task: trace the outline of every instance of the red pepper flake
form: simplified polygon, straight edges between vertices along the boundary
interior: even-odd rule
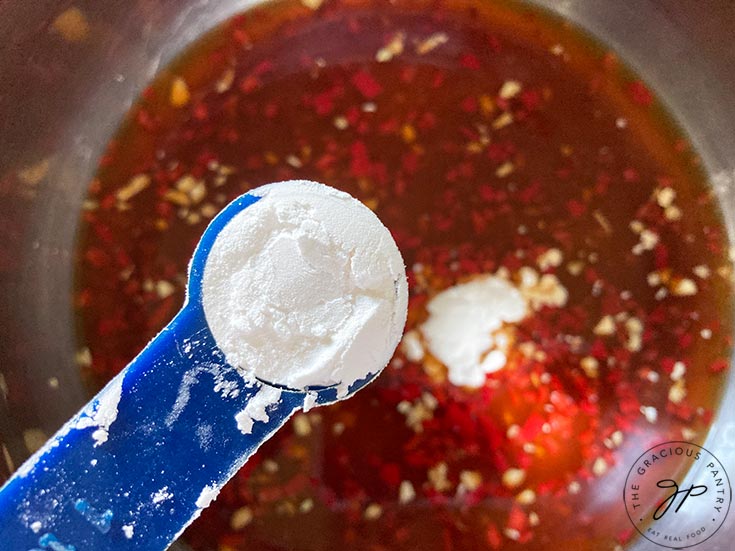
[[[528,89],[522,91],[520,95],[520,100],[523,106],[526,110],[530,112],[536,111],[541,108],[542,100],[542,96],[539,90]]]
[[[638,182],[640,179],[638,172],[633,168],[627,168],[623,170],[623,178],[625,182],[630,183]]]
[[[154,116],[151,115],[148,110],[140,108],[136,114],[136,122],[144,129],[150,132],[154,132],[157,128],[157,122]]]
[[[471,213],[471,221],[474,233],[479,235],[483,233],[487,228],[488,222],[482,213],[473,210]]]
[[[418,128],[422,130],[427,130],[431,129],[435,127],[437,122],[436,115],[430,112],[426,112],[422,114],[417,123]]]
[[[244,29],[238,28],[233,31],[232,35],[234,40],[241,46],[246,46],[251,44],[251,40],[247,32]]]
[[[669,251],[667,246],[660,242],[655,246],[653,251],[654,255],[654,266],[659,270],[663,270],[669,268]]]
[[[93,224],[92,228],[97,237],[103,242],[107,244],[113,244],[115,237],[113,232],[108,225],[102,223],[98,223],[94,225]]]
[[[142,95],[142,98],[146,101],[151,102],[155,101],[156,97],[155,91],[151,86],[147,86],[143,91],[141,95]]]
[[[268,102],[264,108],[264,114],[266,118],[271,119],[275,118],[278,115],[280,108],[278,104],[274,102]]]
[[[653,103],[653,95],[643,82],[639,80],[630,83],[628,88],[632,101],[638,105],[649,106]]]
[[[460,64],[461,66],[471,70],[477,70],[481,68],[481,63],[478,57],[471,53],[465,53],[460,56]]]
[[[331,91],[326,91],[316,95],[313,99],[313,104],[315,108],[316,113],[320,115],[326,115],[332,112],[334,108],[334,97]]]
[[[409,174],[414,174],[418,169],[420,158],[415,152],[409,152],[404,154],[401,158],[401,168],[404,173]]]
[[[605,70],[610,71],[616,69],[618,65],[618,58],[614,53],[610,52],[606,52],[602,59],[602,65]]]
[[[103,249],[97,248],[88,248],[84,255],[85,260],[93,267],[99,269],[109,264],[110,260],[109,256]]]
[[[598,360],[605,360],[608,355],[607,349],[602,339],[598,338],[595,340],[590,348],[590,354]]]
[[[396,133],[399,127],[399,122],[396,118],[391,118],[387,120],[380,123],[379,128],[380,133],[385,134],[391,134]]]
[[[610,174],[606,172],[600,172],[597,176],[595,183],[594,191],[596,195],[601,196],[606,194],[612,181]]]
[[[720,373],[726,370],[729,366],[729,362],[722,358],[716,360],[711,364],[709,368],[710,372],[715,373]]]
[[[503,163],[511,159],[516,152],[516,146],[510,142],[492,142],[487,147],[487,154],[489,159],[498,163]]]
[[[247,94],[253,91],[259,87],[261,82],[259,78],[255,75],[247,75],[240,81],[239,88],[243,93]]]
[[[587,210],[587,206],[582,202],[576,199],[572,199],[567,202],[566,205],[567,210],[573,218],[577,218],[581,217]]]
[[[274,68],[274,63],[270,60],[261,61],[253,70],[252,74],[259,76],[269,72],[272,72]]]
[[[355,177],[364,177],[369,175],[371,170],[371,163],[369,159],[367,147],[363,141],[355,141],[350,147],[351,160],[350,165],[351,174]]]
[[[467,96],[460,104],[460,106],[463,111],[469,113],[475,113],[478,108],[478,103],[477,99],[473,96]]]
[[[407,66],[401,69],[401,81],[405,84],[410,84],[414,79],[417,73],[417,68],[414,66]]]
[[[683,351],[687,349],[692,345],[694,340],[694,336],[689,332],[685,332],[678,336],[678,345]]]
[[[523,204],[528,204],[534,202],[539,199],[541,192],[541,182],[538,180],[533,180],[529,185],[522,189],[519,193],[519,198]]]
[[[690,147],[689,144],[686,140],[682,139],[677,139],[674,144],[674,148],[676,152],[681,153],[688,152]]]
[[[391,488],[397,488],[401,482],[401,477],[400,470],[397,464],[393,463],[386,463],[381,466],[379,471],[379,475],[385,484]]]
[[[494,53],[501,53],[502,49],[502,43],[499,38],[495,35],[490,35],[487,39],[487,45],[490,51]]]
[[[381,93],[383,89],[382,85],[369,73],[367,71],[361,70],[353,75],[351,80],[353,84],[366,99],[373,99]]]

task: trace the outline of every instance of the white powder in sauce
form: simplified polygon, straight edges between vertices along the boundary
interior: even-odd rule
[[[419,328],[420,332],[413,330],[406,333],[402,345],[403,352],[410,361],[422,361],[424,354],[422,336],[430,353],[447,367],[449,381],[457,386],[479,387],[483,385],[487,374],[502,369],[507,364],[512,325],[521,321],[527,316],[540,309],[564,307],[569,293],[554,274],[539,275],[533,268],[525,267],[519,270],[517,286],[500,273],[478,277],[468,282],[455,285],[435,295],[427,304],[428,320]]]
[[[218,235],[206,262],[202,285],[204,311],[210,330],[229,363],[241,369],[247,379],[255,376],[264,381],[300,390],[312,386],[339,385],[342,392],[352,383],[381,370],[390,359],[401,337],[407,314],[407,285],[403,260],[389,232],[369,209],[347,194],[314,182],[294,181],[268,185],[249,192],[262,198],[235,216]]]
[[[514,323],[523,319],[527,312],[526,302],[520,292],[509,282],[498,277],[488,276],[451,287],[434,296],[427,306],[429,318],[420,328],[433,355],[448,367],[448,379],[455,385],[478,387],[484,383],[486,374],[502,368],[506,361],[505,353],[500,349],[492,350],[498,337],[492,334],[502,327],[503,323]]]

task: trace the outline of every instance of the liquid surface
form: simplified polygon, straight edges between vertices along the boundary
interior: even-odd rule
[[[577,549],[617,549],[636,533],[621,508],[622,484],[629,466],[644,449],[665,440],[704,441],[731,355],[732,273],[725,230],[695,154],[666,118],[653,93],[613,55],[565,25],[529,8],[497,3],[448,2],[391,4],[358,1],[284,2],[254,10],[225,23],[165,70],[144,93],[108,149],[86,201],[80,238],[76,296],[81,339],[79,363],[95,389],[124,366],[182,305],[188,260],[206,224],[229,200],[260,184],[289,179],[314,179],[348,191],[375,211],[392,232],[407,263],[410,289],[408,335],[379,379],[346,403],[298,415],[251,460],[184,536],[195,550],[539,549],[559,545]],[[526,318],[503,326],[506,362],[477,389],[451,384],[446,366],[430,353],[422,329],[432,297],[453,286],[491,275],[536,294]]]

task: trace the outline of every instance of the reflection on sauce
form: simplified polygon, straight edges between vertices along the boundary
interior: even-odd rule
[[[121,369],[182,304],[187,262],[207,222],[231,199],[258,184],[287,179],[312,179],[342,188],[364,201],[391,228],[407,263],[411,296],[407,336],[383,376],[350,401],[299,415],[258,453],[184,536],[196,550],[269,549],[538,549],[557,544],[576,549],[616,549],[634,534],[619,502],[626,470],[640,451],[665,439],[704,440],[731,352],[732,273],[725,230],[694,153],[666,119],[654,95],[613,56],[563,24],[524,6],[453,1],[391,3],[346,0],[278,3],[240,15],[217,28],[161,74],[144,93],[108,149],[85,204],[79,252],[76,302],[84,341],[78,358],[92,385],[99,385]],[[473,387],[456,386],[426,340],[427,304],[445,289],[490,276],[522,291],[529,314],[498,329],[505,363]]]

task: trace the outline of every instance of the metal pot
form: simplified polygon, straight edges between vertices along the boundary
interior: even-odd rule
[[[109,0],[104,3],[80,0],[77,4],[85,18],[81,27],[62,28],[51,23],[70,7],[68,0],[38,0],[0,3],[0,12],[0,188],[0,443],[6,460],[0,460],[0,481],[26,458],[35,441],[51,434],[88,399],[75,362],[75,326],[72,303],[73,250],[80,208],[101,153],[129,106],[156,72],[200,34],[235,13],[254,5],[258,0]],[[735,93],[735,45],[732,41],[735,7],[731,0],[535,0],[539,4],[582,26],[615,50],[657,90],[702,157],[725,216],[731,242],[735,241]],[[731,372],[728,387],[706,444],[731,474],[735,472],[735,382]],[[729,541],[735,534],[735,521],[730,520],[706,547],[712,551],[731,549]],[[74,32],[82,33],[84,40],[75,41]],[[63,41],[59,34],[73,32]],[[634,548],[646,548],[640,541]]]

